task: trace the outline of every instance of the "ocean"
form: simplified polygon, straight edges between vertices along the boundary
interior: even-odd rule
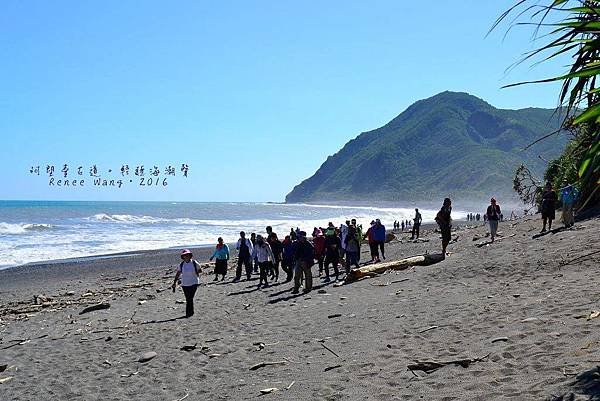
[[[206,203],[184,202],[111,202],[57,201],[0,201],[0,269],[31,263],[110,254],[129,251],[204,246],[214,244],[220,235],[227,242],[236,242],[240,231],[263,233],[269,224],[281,239],[293,228],[299,227],[311,234],[313,227],[325,226],[331,220],[337,227],[347,219],[354,218],[366,228],[372,219],[379,218],[388,229],[392,228],[394,220],[412,219],[414,208],[405,208],[264,203]],[[421,209],[424,223],[433,221],[436,211]],[[464,218],[465,213],[453,212],[455,219]]]

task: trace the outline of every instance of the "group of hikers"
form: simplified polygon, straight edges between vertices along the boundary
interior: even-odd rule
[[[371,259],[365,263],[378,263],[385,258],[386,229],[379,219],[371,221],[369,228],[364,232],[362,225],[357,223],[356,219],[351,219],[337,227],[330,221],[326,227],[313,227],[311,241],[307,237],[307,233],[298,228],[294,229],[281,241],[271,226],[266,226],[266,235],[251,233],[249,239],[242,230],[235,246],[238,254],[234,282],[241,281],[243,272],[247,280],[251,280],[252,274],[259,274],[258,288],[267,287],[270,280],[275,281],[279,279],[280,267],[286,275],[285,283],[293,280],[292,294],[298,294],[302,286],[305,293],[312,291],[313,281],[312,266],[318,265],[318,271],[324,282],[331,282],[330,266],[336,279],[339,280],[341,268],[347,275],[352,267],[360,268],[361,248],[365,242],[369,245]],[[194,315],[193,299],[200,280],[201,267],[190,250],[186,249],[181,252],[181,258],[172,287],[174,292],[179,282],[186,298],[186,318]],[[220,236],[210,260],[215,260],[213,281],[224,280],[227,274],[227,265],[231,255],[229,247]],[[447,197],[436,217],[442,236],[442,250],[446,255],[446,247],[450,241],[451,217],[451,201]],[[412,224],[412,236],[418,238],[422,217],[418,209],[415,209],[415,217]]]
[[[311,241],[307,237],[307,233],[298,228],[290,230],[289,234],[281,241],[271,226],[266,226],[266,235],[252,233],[248,239],[242,230],[235,246],[238,254],[234,282],[241,281],[243,272],[247,280],[251,280],[252,274],[259,274],[258,288],[269,286],[269,280],[279,281],[280,267],[286,275],[285,283],[294,280],[292,294],[298,294],[302,285],[304,292],[310,292],[313,285],[312,266],[317,265],[319,276],[326,282],[331,282],[330,265],[337,282],[342,267],[347,275],[353,266],[359,268],[361,248],[365,241],[369,246],[371,259],[365,263],[378,263],[385,258],[386,229],[379,219],[373,220],[365,233],[355,219],[351,219],[337,227],[330,221],[326,227],[313,227]],[[199,275],[202,270],[198,262],[192,259],[192,252],[186,249],[181,252],[181,260],[172,287],[174,292],[179,281],[186,298],[186,318],[194,315],[193,300],[196,289],[200,283]],[[450,198],[445,198],[441,207],[435,217],[442,240],[442,255],[447,256],[447,246],[451,241],[452,213],[452,203]],[[558,196],[548,182],[542,195],[541,207],[543,226],[542,232],[552,228]],[[215,260],[214,281],[224,280],[227,274],[227,265],[231,255],[228,246],[220,236],[210,260]],[[566,228],[574,224],[573,207],[578,195],[577,189],[571,185],[567,184],[560,190],[563,207],[563,220]],[[495,198],[491,199],[483,218],[489,226],[492,243],[497,236],[498,224],[504,217]],[[411,223],[405,220],[394,222],[394,230],[412,227],[412,239],[419,238],[422,217],[418,209],[415,209],[415,216]],[[479,214],[468,214],[468,220],[479,220]]]

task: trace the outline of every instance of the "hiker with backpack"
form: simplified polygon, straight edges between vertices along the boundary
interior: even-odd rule
[[[222,236],[218,238],[218,243],[213,254],[209,260],[211,261],[216,258],[214,271],[215,277],[213,281],[218,281],[218,275],[222,275],[221,281],[224,280],[227,273],[227,262],[229,258],[229,249],[227,245],[228,244],[224,244]]]
[[[435,220],[439,226],[442,238],[442,251],[444,258],[447,254],[447,247],[451,239],[451,223],[452,225],[451,213],[452,207],[450,198],[444,198],[443,205],[440,210],[437,214]]]
[[[174,293],[178,282],[181,278],[181,287],[184,293],[186,301],[186,318],[193,316],[194,312],[193,298],[200,283],[200,278],[199,276],[202,271],[197,261],[192,259],[193,255],[191,251],[185,248],[181,253],[181,257],[182,261],[178,267],[172,287]]]

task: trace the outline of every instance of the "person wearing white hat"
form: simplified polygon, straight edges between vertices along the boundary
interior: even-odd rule
[[[192,259],[193,255],[191,251],[185,248],[181,253],[181,257],[182,261],[178,267],[172,287],[174,293],[178,281],[181,277],[181,287],[184,293],[186,300],[186,318],[193,316],[194,312],[193,298],[200,283],[199,275],[202,271],[197,261]]]

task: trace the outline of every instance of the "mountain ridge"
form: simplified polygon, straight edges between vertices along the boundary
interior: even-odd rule
[[[431,200],[445,196],[483,199],[491,195],[512,196],[512,177],[519,164],[525,163],[538,175],[544,170],[545,163],[538,155],[547,160],[557,157],[567,141],[566,135],[558,135],[537,144],[528,151],[521,151],[523,147],[549,132],[559,128],[559,118],[555,110],[532,107],[521,109],[498,109],[478,97],[462,92],[445,91],[426,99],[419,100],[380,128],[364,132],[349,141],[335,154],[329,156],[314,174],[297,185],[286,197],[286,202],[349,201],[354,200],[395,201]]]

